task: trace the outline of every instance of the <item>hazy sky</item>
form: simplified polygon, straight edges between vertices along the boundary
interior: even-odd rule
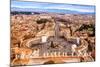
[[[62,3],[66,3],[73,4],[77,4],[90,5],[95,5],[95,0],[21,0],[24,1],[36,1],[45,2],[49,2]]]
[[[24,8],[30,8],[35,9],[33,8],[40,9],[57,9],[68,10],[82,12],[95,12],[95,6],[91,5],[93,6],[87,5],[89,6],[85,5],[84,6],[78,5],[64,4],[60,3],[59,4],[57,3],[49,3],[41,2],[43,3],[39,2],[31,2],[27,1],[29,2],[23,1],[15,1],[13,0],[11,3],[11,7]]]

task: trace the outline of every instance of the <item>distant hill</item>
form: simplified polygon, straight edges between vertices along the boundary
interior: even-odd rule
[[[37,13],[47,12],[58,13],[71,14],[96,14],[93,12],[81,12],[69,10],[57,9],[44,9],[40,8],[42,9],[37,8],[31,9],[33,8],[23,8],[13,7],[12,6],[11,11],[16,11],[29,12],[39,12]]]

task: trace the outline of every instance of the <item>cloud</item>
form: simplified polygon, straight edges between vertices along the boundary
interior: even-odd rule
[[[33,1],[44,2],[48,2],[61,3],[65,3],[72,4],[76,4],[89,5],[95,5],[95,0],[20,0],[23,1]]]

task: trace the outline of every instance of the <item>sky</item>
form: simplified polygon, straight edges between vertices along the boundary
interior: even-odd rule
[[[95,5],[96,1],[97,0],[20,0],[23,1],[34,1],[45,2],[49,2],[60,3],[64,3],[73,4],[77,4],[90,5]]]
[[[62,10],[67,10],[79,12],[87,12],[91,13],[95,12],[95,5],[91,4],[93,5],[87,5],[83,4],[85,5],[82,4],[78,4],[72,5],[72,3],[54,3],[42,2],[28,1],[24,1],[12,0],[11,3],[11,7],[21,8],[25,8],[38,9],[43,9],[41,10],[45,9],[43,10],[48,9]],[[86,1],[87,0],[85,0],[85,1]]]

